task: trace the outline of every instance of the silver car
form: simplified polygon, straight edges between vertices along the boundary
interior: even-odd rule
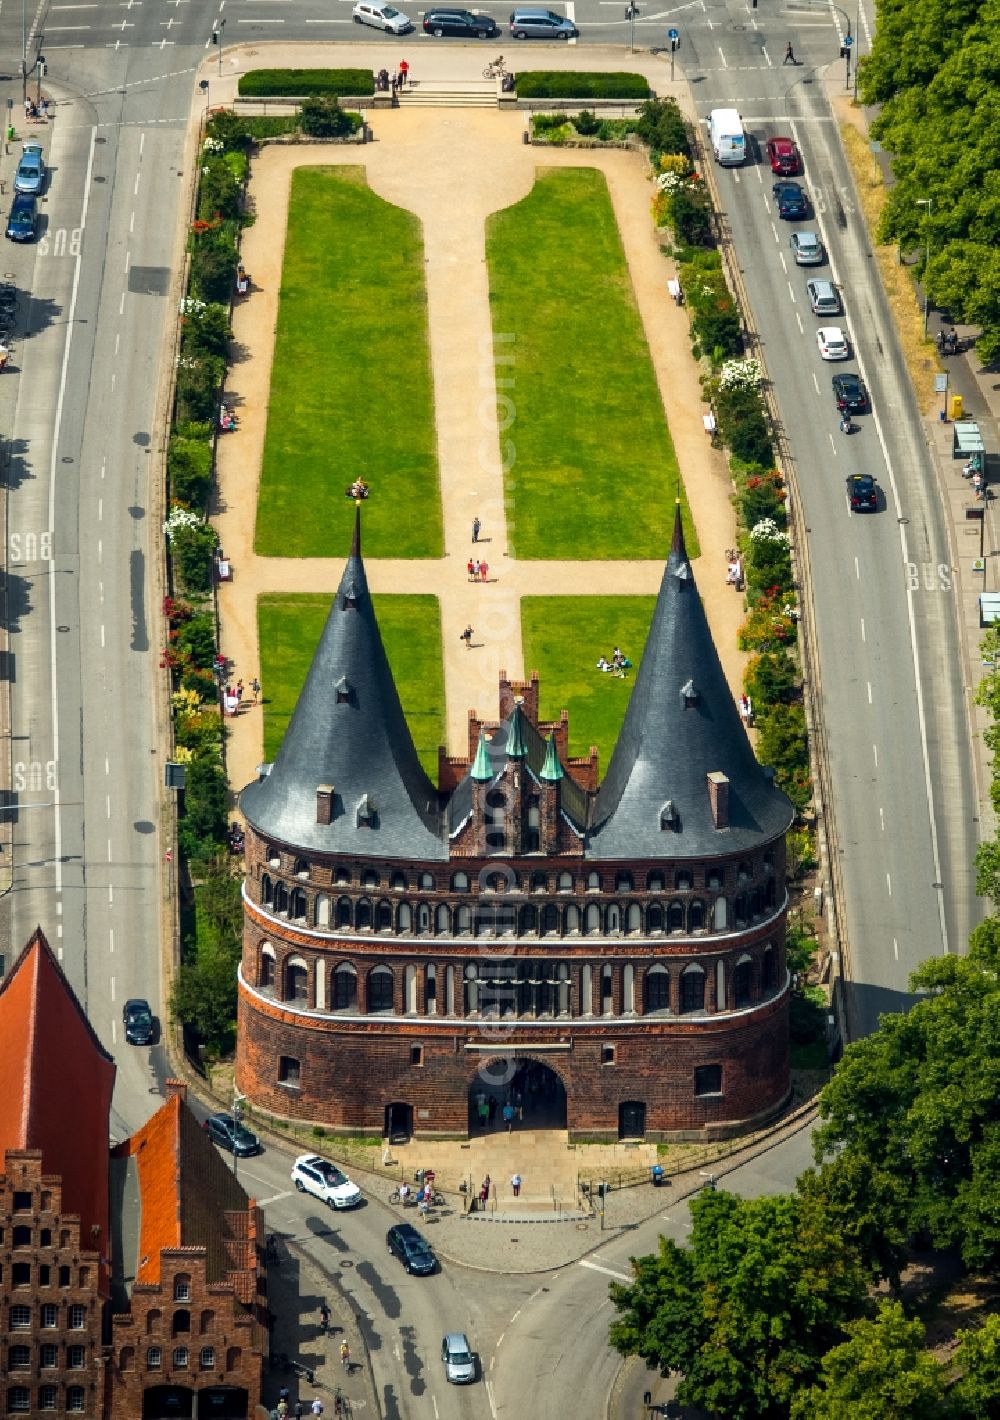
[[[459,1384],[474,1382],[476,1378],[476,1363],[466,1335],[461,1333],[450,1333],[444,1336],[442,1343],[442,1359],[444,1363],[447,1382]]]
[[[813,265],[822,264],[825,258],[824,248],[817,234],[811,231],[797,231],[792,233],[789,242],[796,263],[800,265]]]
[[[14,192],[38,196],[43,191],[46,171],[42,146],[36,142],[26,142],[14,177]]]
[[[830,280],[813,278],[806,283],[806,289],[811,309],[814,314],[825,316],[841,314],[841,303],[840,294],[836,286]]]

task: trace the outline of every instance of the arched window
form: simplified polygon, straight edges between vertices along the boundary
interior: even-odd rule
[[[613,968],[609,962],[601,967],[601,1015],[612,1015],[614,1006],[613,997]]]
[[[493,935],[494,930],[494,909],[492,904],[479,899],[475,907],[475,936]]]
[[[765,894],[765,900],[767,908],[773,908],[776,904],[776,882],[773,876],[767,880]]]
[[[265,944],[261,949],[258,972],[258,985],[261,990],[273,991],[276,978],[276,962],[274,950],[270,946]]]
[[[749,895],[745,892],[741,892],[736,895],[733,907],[735,923],[737,927],[746,926],[749,915]]]
[[[392,969],[381,965],[373,968],[370,972],[368,978],[368,1010],[369,1014],[384,1012],[391,1012],[393,1008],[393,991],[394,981]]]
[[[471,934],[472,928],[472,912],[471,907],[467,904],[461,904],[456,908],[455,921],[455,929],[457,934],[462,935],[467,935]]]
[[[151,1335],[158,1331],[162,1320],[162,1314],[160,1310],[155,1308],[149,1310],[146,1315],[146,1334]]]
[[[521,908],[519,930],[521,935],[536,934],[538,929],[538,913],[536,907],[530,903]]]
[[[438,935],[449,935],[451,930],[451,915],[449,907],[445,904],[439,904],[435,913],[435,930]]]
[[[273,901],[273,883],[269,874],[263,873],[261,879],[261,900],[265,905],[270,906]]]
[[[315,898],[314,920],[316,927],[326,927],[330,926],[331,910],[331,901],[329,895],[322,893]]]
[[[628,905],[626,916],[627,931],[631,934],[642,932],[642,914],[640,904],[633,902]]]
[[[289,905],[289,918],[294,921],[302,921],[306,920],[307,904],[305,890],[296,887],[290,894]]]
[[[645,976],[643,994],[645,1013],[670,1010],[669,990],[670,984],[668,971],[662,964],[656,963],[648,969]]]
[[[362,873],[361,882],[363,888],[369,891],[373,891],[379,887],[379,874],[372,868],[368,868]]]
[[[67,1413],[85,1413],[85,1391],[83,1386],[77,1385],[67,1386],[66,1397],[66,1407]]]
[[[738,1009],[748,1007],[751,1003],[752,989],[752,962],[750,956],[744,955],[738,961],[732,975],[732,995],[734,1007]]]
[[[722,873],[718,868],[713,868],[708,871],[706,875],[706,887],[709,892],[721,892],[723,885],[723,878]]]
[[[352,924],[352,904],[350,898],[343,896],[337,900],[336,911],[336,925],[339,927],[350,927]]]
[[[728,906],[727,899],[723,896],[719,896],[716,900],[714,905],[713,920],[713,926],[716,931],[723,931],[727,929],[728,925]]]
[[[173,1350],[172,1364],[174,1369],[187,1369],[189,1362],[189,1355],[187,1347],[178,1347]]]
[[[704,1010],[705,990],[705,974],[703,968],[696,964],[691,964],[684,969],[681,975],[680,988],[680,1007],[681,1013],[700,1011]]]
[[[397,870],[392,872],[390,884],[392,890],[406,890],[407,886],[407,879],[405,873]]]
[[[542,893],[548,890],[548,878],[546,873],[540,871],[532,872],[531,879],[531,891],[535,893]]]
[[[464,1010],[466,1015],[473,1014],[479,1010],[479,988],[477,968],[475,964],[469,963],[464,970]]]
[[[571,892],[573,889],[573,878],[572,873],[566,871],[558,873],[557,884],[557,891],[562,892]]]
[[[418,874],[418,886],[421,891],[434,891],[435,885],[433,874],[425,871]]]
[[[556,1007],[559,1015],[568,1015],[570,1011],[570,972],[568,963],[559,963],[556,971],[557,985],[557,996]]]
[[[634,882],[632,873],[625,871],[621,871],[616,874],[615,885],[616,892],[621,893],[631,893],[634,889]]]
[[[683,902],[673,899],[669,904],[667,910],[667,932],[683,932],[685,925],[685,910]]]
[[[622,1014],[634,1013],[635,1001],[634,984],[635,970],[633,964],[627,963],[623,966],[622,977]]]
[[[189,1334],[191,1329],[191,1324],[190,1311],[186,1309],[181,1309],[173,1311],[172,1324],[171,1334],[175,1337]]]
[[[340,963],[336,968],[333,974],[332,1009],[336,1011],[346,1011],[356,1008],[357,1002],[357,975],[353,966],[347,963]]]
[[[445,1013],[450,1017],[455,1016],[455,971],[454,966],[449,964],[446,968],[445,977]]]
[[[288,889],[284,882],[277,881],[274,888],[273,905],[274,912],[282,914],[287,913],[288,903]]]
[[[242,1349],[239,1347],[228,1347],[226,1354],[226,1370],[231,1373],[240,1370],[242,1365]]]
[[[362,898],[356,903],[355,918],[355,926],[357,930],[370,929],[372,925],[372,908],[371,901],[366,898]]]
[[[543,906],[541,917],[541,930],[543,935],[558,935],[560,928],[560,915],[559,910],[554,903],[548,903]]]
[[[309,864],[307,860],[303,858],[299,858],[295,860],[294,870],[295,876],[303,880],[308,878],[309,874]]]
[[[650,904],[647,910],[647,933],[659,933],[663,931],[663,927],[664,917],[662,903],[656,902]]]
[[[697,898],[690,903],[688,911],[688,931],[692,933],[704,929],[705,923],[705,903]]]
[[[383,899],[378,902],[376,913],[376,927],[379,932],[391,932],[393,923],[393,905],[390,900]]]
[[[426,962],[424,972],[424,999],[423,1008],[425,1013],[434,1015],[437,1011],[437,979],[436,964]]]
[[[571,903],[566,907],[565,915],[564,930],[565,934],[573,934],[577,935],[580,933],[582,920],[580,909],[575,903]]]
[[[741,885],[749,883],[752,875],[752,864],[746,861],[738,863],[737,874],[737,882]]]
[[[401,902],[398,908],[397,915],[397,932],[406,934],[412,930],[412,906],[407,902]]]
[[[763,885],[759,884],[752,888],[750,895],[750,910],[751,918],[755,920],[760,918],[763,914],[764,902],[764,889]]]
[[[351,882],[351,871],[349,866],[342,864],[337,864],[333,870],[332,881],[338,885],[349,885]]]
[[[215,1313],[211,1310],[203,1310],[200,1315],[199,1331],[201,1335],[206,1335],[211,1331],[215,1323]]]
[[[678,892],[691,892],[693,885],[692,875],[689,870],[680,870],[675,875],[675,890]]]
[[[580,1013],[590,1017],[593,1013],[593,993],[592,968],[589,963],[584,963],[581,969],[581,990]]]
[[[305,963],[297,958],[285,966],[285,985],[284,1000],[294,1002],[306,1002],[308,998],[308,971]]]
[[[586,934],[599,934],[601,930],[601,915],[599,906],[595,903],[591,903],[586,906],[584,917],[584,930]]]
[[[266,860],[272,868],[280,868],[281,862],[279,849],[273,845],[268,845],[265,851]]]
[[[646,881],[646,888],[647,892],[656,893],[662,893],[665,888],[665,881],[664,874],[659,871],[649,872]]]
[[[460,871],[453,874],[451,878],[451,890],[457,892],[464,892],[469,890],[469,878],[467,872]]]
[[[607,908],[606,930],[609,935],[618,935],[621,931],[621,911],[618,903],[613,903]]]
[[[428,934],[431,929],[431,910],[429,904],[422,902],[417,905],[416,914],[416,929],[419,934]]]
[[[766,992],[774,990],[777,980],[777,955],[772,945],[768,944],[765,948],[761,960],[761,982],[762,990]]]
[[[215,1369],[215,1350],[211,1347],[206,1347],[201,1349],[200,1356],[200,1369],[210,1371]]]
[[[135,1350],[130,1345],[122,1348],[119,1354],[119,1360],[118,1365],[120,1371],[132,1371],[135,1367]]]
[[[593,870],[588,873],[587,884],[587,891],[601,891],[601,881],[599,872]]]
[[[411,963],[406,965],[404,973],[404,1011],[408,1014],[416,1014],[417,1008],[417,983],[416,966]]]

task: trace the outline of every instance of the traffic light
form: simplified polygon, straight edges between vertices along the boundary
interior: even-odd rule
[[[679,45],[679,38],[675,36],[671,38],[671,51],[674,52],[678,49]]]
[[[219,44],[219,29],[213,29],[211,33],[211,41],[214,46]]]
[[[850,53],[850,49],[848,46],[842,45],[839,51],[839,57],[845,59],[849,58]]]

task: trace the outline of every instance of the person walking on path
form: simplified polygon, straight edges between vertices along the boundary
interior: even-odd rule
[[[324,1408],[321,1401],[318,1397],[313,1400],[311,1409],[313,1416],[321,1416],[324,1412]]]
[[[351,1370],[350,1349],[349,1342],[345,1339],[341,1342],[340,1349],[340,1357],[342,1364],[349,1375]]]
[[[473,519],[472,528],[472,541],[474,544],[478,542],[479,534],[481,526],[480,520],[478,516]]]
[[[508,1135],[512,1132],[512,1125],[514,1117],[514,1107],[509,1101],[503,1106],[502,1116],[507,1128]]]
[[[330,1319],[330,1310],[325,1300],[319,1308],[321,1331],[324,1335],[328,1332]]]
[[[486,584],[488,577],[488,570],[489,570],[487,562],[484,559],[480,564],[479,571],[480,569],[480,579],[481,583]]]
[[[293,1414],[296,1420],[302,1420],[303,1414],[303,1406],[301,1401],[296,1401],[295,1404]]]
[[[472,575],[473,581],[478,581],[480,578],[480,570],[481,566],[480,561],[477,557],[472,563]]]
[[[408,63],[405,59],[401,59],[399,66],[399,85],[401,89],[408,82],[409,67]]]
[[[511,1179],[511,1185],[513,1192],[515,1198],[519,1197],[522,1180],[520,1174],[515,1172]]]
[[[253,696],[253,705],[257,705],[261,687],[259,680],[255,677],[251,681],[250,686]]]
[[[472,625],[467,625],[460,638],[464,640],[467,649],[471,649],[472,639],[474,633]]]
[[[468,578],[470,582],[474,580],[474,561],[470,558],[467,565]]]
[[[786,44],[786,48],[783,61],[783,65],[788,64],[796,65],[793,49],[792,42],[788,41]]]

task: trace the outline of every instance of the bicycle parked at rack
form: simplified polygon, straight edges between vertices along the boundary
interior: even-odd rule
[[[509,72],[505,65],[504,56],[500,55],[489,63],[483,71],[483,77],[486,79],[506,77]]]

